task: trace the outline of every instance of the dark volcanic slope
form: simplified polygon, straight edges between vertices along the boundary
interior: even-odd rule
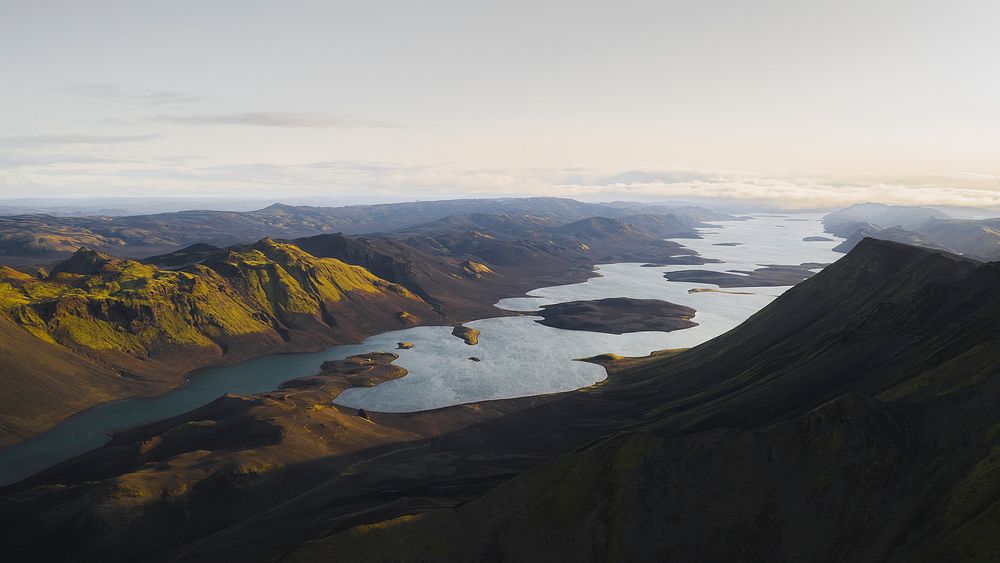
[[[1000,318],[1000,266],[892,243],[867,239],[846,257],[790,290],[737,329],[691,350],[636,360],[609,360],[610,379],[585,391],[395,415],[371,412],[371,421],[329,408],[329,397],[296,390],[220,401],[204,409],[123,434],[105,448],[73,460],[0,497],[0,541],[14,557],[59,558],[230,560],[327,560],[340,555],[362,560],[783,560],[788,561],[989,559],[996,551],[1000,512],[999,355],[996,328]]]
[[[539,315],[544,318],[535,322],[549,326],[565,329],[618,334],[645,331],[660,331],[667,332],[698,326],[691,319],[696,313],[692,308],[654,299],[608,298],[589,301],[574,301],[542,306]]]

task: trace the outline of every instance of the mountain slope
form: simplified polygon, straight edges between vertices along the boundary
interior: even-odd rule
[[[708,561],[891,561],[994,560],[999,547],[994,532],[1000,520],[1000,443],[987,437],[997,418],[955,417],[955,404],[903,405],[889,404],[851,393],[804,416],[754,432],[722,429],[671,440],[644,431],[622,434],[528,472],[469,503],[450,510],[438,510],[357,527],[297,549],[281,561],[334,560],[359,553],[364,561],[444,561],[495,560],[650,561],[675,560]],[[995,387],[987,398],[973,396],[959,405],[983,413],[998,396]],[[971,432],[972,440],[954,440]]]
[[[338,207],[318,207],[275,204],[263,209],[245,212],[200,210],[126,216],[59,217],[44,214],[0,216],[0,259],[8,263],[22,263],[66,257],[82,246],[109,253],[134,257],[165,253],[195,244],[227,246],[269,237],[286,239],[332,233],[363,234],[398,232],[414,236],[460,229],[469,230],[482,227],[510,238],[531,238],[533,232],[595,216],[618,218],[630,216],[657,236],[693,236],[691,228],[703,225],[702,219],[733,219],[729,216],[692,206],[646,206],[631,204],[624,207],[580,202],[570,199],[537,197],[533,198],[468,199]],[[669,220],[654,217],[671,216]]]
[[[50,427],[69,412],[80,410],[94,404],[116,398],[131,391],[137,391],[137,386],[110,370],[75,354],[66,349],[35,337],[7,318],[0,316],[0,379],[3,383],[0,402],[0,447]]]
[[[51,259],[68,255],[81,246],[128,256],[140,256],[163,252],[198,243],[226,246],[256,240],[264,237],[289,238],[339,232],[355,234],[381,232],[427,223],[452,215],[483,213],[539,214],[558,224],[596,215],[618,216],[626,213],[613,207],[557,198],[510,198],[453,200],[338,207],[316,207],[275,204],[263,209],[246,212],[216,211],[189,211],[117,217],[56,217],[48,215],[0,216],[0,257]]]
[[[899,227],[906,230],[919,230],[928,223],[949,218],[946,214],[933,208],[906,206],[895,206],[873,203],[860,203],[826,215],[823,219],[824,228],[829,232],[845,238],[855,231],[858,224],[870,223],[885,227]]]
[[[621,217],[620,221],[633,225],[651,235],[661,238],[702,238],[689,222],[674,215],[637,214]],[[700,227],[700,223],[693,225]]]
[[[865,237],[871,237],[957,253],[979,260],[988,261],[1000,259],[1000,219],[972,219],[966,220],[950,219],[942,213],[929,208],[880,206],[876,204],[863,204],[829,214],[823,220],[825,230],[847,239],[834,249],[846,253]]]
[[[37,278],[6,268],[0,269],[0,314],[15,339],[24,350],[42,349],[55,371],[39,375],[30,372],[24,352],[12,353],[6,365],[21,383],[4,388],[3,402],[21,406],[0,413],[0,421],[30,419],[33,428],[40,428],[82,407],[126,394],[162,391],[181,382],[186,372],[209,363],[237,360],[275,351],[309,349],[360,340],[367,335],[437,317],[426,303],[405,288],[382,279],[361,268],[330,258],[317,258],[292,245],[265,239],[251,246],[231,248],[211,255],[213,259],[173,271],[84,249],[54,267],[47,277]],[[40,386],[52,378],[67,380],[66,390],[76,389],[77,393],[55,392],[40,398],[29,381],[37,380]],[[81,391],[87,380],[94,382],[93,390]],[[82,367],[68,370],[69,362]]]

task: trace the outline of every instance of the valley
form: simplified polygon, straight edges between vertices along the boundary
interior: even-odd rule
[[[0,477],[8,482],[105,443],[108,431],[165,418],[200,406],[227,392],[246,394],[271,390],[287,380],[312,374],[323,361],[366,352],[395,350],[399,341],[414,343],[413,349],[400,350],[401,364],[411,372],[406,378],[368,389],[347,389],[338,399],[339,404],[375,411],[419,411],[465,402],[557,392],[584,387],[605,378],[599,366],[571,360],[609,351],[625,355],[643,355],[660,348],[692,346],[733,327],[775,297],[782,289],[727,300],[728,295],[692,301],[688,289],[702,284],[668,283],[660,277],[663,270],[682,266],[648,268],[636,263],[600,265],[595,276],[581,283],[538,289],[529,294],[569,291],[580,296],[649,298],[666,295],[697,308],[698,326],[672,333],[646,332],[621,335],[559,330],[539,325],[532,316],[515,316],[526,302],[530,312],[546,299],[503,299],[497,307],[465,304],[478,298],[496,300],[490,289],[500,286],[518,288],[517,270],[494,263],[490,274],[479,279],[459,274],[464,260],[416,254],[427,261],[415,261],[412,255],[400,255],[400,242],[324,235],[294,242],[320,255],[336,256],[370,266],[372,270],[406,284],[412,294],[428,295],[426,303],[449,316],[442,318],[423,313],[423,322],[434,326],[405,327],[392,310],[385,312],[383,328],[395,329],[366,338],[362,344],[343,344],[315,352],[290,354],[296,341],[281,349],[287,353],[197,371],[181,388],[159,397],[116,402],[86,410],[45,434],[0,451],[5,468]],[[158,264],[202,268],[229,254],[229,250],[197,248],[197,265],[187,250],[146,260]],[[467,325],[485,335],[472,352],[480,361],[469,362],[470,348],[460,339],[450,335],[451,325],[477,313],[490,315]],[[773,220],[732,221],[727,229],[742,229],[749,232],[768,232]],[[765,260],[786,238],[764,239],[752,246]],[[796,225],[806,233],[818,229],[817,216]],[[582,266],[573,276],[593,276],[591,270]],[[608,243],[590,236],[587,240],[596,248]],[[714,235],[698,243],[710,249]],[[806,255],[818,257],[817,249],[805,249]],[[693,256],[684,253],[684,263]],[[176,275],[172,269],[163,275]]]
[[[607,368],[609,379],[581,391],[475,403],[416,413],[363,413],[337,406],[344,372],[359,389],[373,389],[409,378],[380,371],[378,358],[354,358],[274,391],[250,396],[228,395],[187,414],[118,434],[109,445],[46,471],[5,493],[0,510],[9,545],[38,545],[32,538],[61,528],[59,545],[98,552],[111,545],[135,556],[153,553],[192,560],[211,559],[222,554],[309,561],[362,552],[371,560],[402,558],[463,560],[499,550],[511,557],[538,556],[557,550],[588,558],[628,553],[631,545],[677,555],[737,557],[752,553],[789,558],[815,546],[800,542],[796,527],[827,526],[829,547],[845,557],[908,559],[915,552],[942,550],[955,541],[975,551],[994,547],[969,535],[998,516],[990,508],[956,513],[945,504],[928,512],[920,495],[898,510],[887,543],[844,541],[882,516],[883,495],[844,495],[843,490],[932,481],[924,494],[992,495],[989,485],[973,476],[989,466],[996,414],[986,407],[994,397],[996,359],[982,354],[993,334],[980,328],[994,319],[992,265],[887,242],[866,241],[842,260],[789,291],[737,329],[685,352],[661,352],[635,360],[607,354],[593,359]],[[757,521],[763,513],[774,521],[772,535],[745,535],[730,543],[711,541],[721,530]],[[78,543],[71,522],[95,503],[102,507],[101,534]],[[808,508],[832,504],[856,514],[857,523],[823,522],[827,511]],[[200,513],[167,538],[158,532],[176,511]],[[715,516],[705,499],[721,494],[729,500],[726,515]],[[631,532],[667,540],[661,545],[627,541]],[[668,516],[681,512],[701,514],[701,525]],[[670,543],[674,530],[684,530],[695,542]],[[57,494],[64,508],[57,515],[45,512]],[[575,531],[610,525],[611,531],[580,536]],[[895,314],[856,322],[888,306]],[[586,486],[597,493],[594,503],[577,494]],[[942,332],[941,318],[965,320]],[[749,479],[765,479],[748,497]],[[967,415],[955,418],[952,404],[962,404]],[[925,526],[939,529],[933,537],[919,534]],[[705,469],[694,474],[680,468],[694,464]]]
[[[570,552],[583,559],[631,557],[629,536],[694,538],[691,542],[642,543],[642,550],[694,558],[792,557],[813,548],[798,541],[797,526],[825,526],[842,556],[908,559],[916,551],[938,552],[958,541],[971,550],[992,550],[968,531],[995,517],[989,508],[957,517],[948,509],[899,508],[899,519],[942,530],[930,544],[910,526],[896,527],[895,552],[877,542],[843,546],[857,528],[829,522],[800,504],[848,502],[862,523],[878,517],[879,497],[844,496],[843,489],[931,480],[955,494],[992,495],[972,474],[990,469],[992,414],[982,409],[992,392],[990,341],[992,266],[939,251],[867,239],[838,262],[832,241],[817,240],[821,215],[752,216],[694,227],[697,238],[662,242],[634,225],[604,218],[540,227],[533,217],[494,216],[456,219],[387,236],[321,235],[222,248],[204,244],[136,261],[85,250],[43,270],[6,268],[5,311],[11,331],[94,365],[95,385],[132,398],[86,409],[44,432],[0,451],[7,486],[0,491],[3,540],[17,556],[59,560],[66,553],[160,559],[213,560],[223,557],[309,561],[365,552],[365,560],[470,560],[498,551],[516,559]],[[343,332],[344,303],[375,311],[365,298],[383,304],[381,318],[356,333]],[[236,327],[259,326],[248,334],[279,335],[253,359],[240,358]],[[754,525],[764,514],[774,522],[774,534],[714,541],[723,530]],[[642,326],[636,315],[663,304],[679,312],[678,324]],[[539,324],[546,312],[576,305],[573,315],[598,315],[556,328]],[[152,379],[173,352],[193,366],[166,382]],[[723,515],[682,489],[728,496],[731,508]],[[228,308],[243,311],[258,325],[225,323]],[[149,381],[171,388],[199,366],[183,386],[153,398]],[[964,404],[968,417],[939,419],[954,404]],[[98,327],[74,331],[74,316],[84,315]],[[750,478],[766,483],[757,495],[745,496]],[[694,511],[702,524],[687,524],[673,515]],[[962,447],[939,434],[976,436]],[[190,303],[191,317],[175,317],[178,302]],[[886,458],[884,473],[859,470]],[[580,488],[595,491],[592,500],[580,506]],[[299,340],[298,330],[327,340]],[[802,483],[802,493],[790,493],[787,483]],[[789,466],[806,467],[804,475],[788,474]],[[703,478],[679,467],[701,466]],[[40,550],[40,536],[59,538]],[[598,313],[603,301],[620,308]]]
[[[1000,563],[1000,103],[1000,2],[200,2],[14,2],[0,9],[0,288],[0,563]]]

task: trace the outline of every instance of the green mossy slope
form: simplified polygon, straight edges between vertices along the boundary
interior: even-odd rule
[[[349,265],[333,258],[317,258],[292,245],[264,239],[253,246],[233,247],[213,261],[172,271],[83,249],[38,278],[0,266],[0,316],[50,347],[82,354],[81,363],[91,363],[148,386],[149,393],[177,383],[191,369],[220,360],[235,360],[278,350],[314,348],[329,344],[359,340],[370,333],[406,326],[398,317],[404,309],[412,320],[430,317],[429,307],[406,289],[376,277],[362,267]],[[11,403],[42,404],[29,387],[6,392],[4,400]],[[93,402],[113,398],[114,393],[95,393]],[[55,408],[63,417],[72,411]],[[9,415],[7,411],[0,416],[1,425]],[[10,430],[19,435],[22,424]]]

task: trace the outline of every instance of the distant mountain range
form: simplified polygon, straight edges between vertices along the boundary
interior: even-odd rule
[[[890,206],[866,202],[825,216],[823,221],[826,232],[848,239],[834,250],[847,252],[866,237],[871,237],[957,253],[980,260],[988,261],[1000,259],[1000,217],[991,219],[951,219],[941,211],[923,207]]]
[[[636,214],[643,206],[625,207],[584,203],[569,199],[549,198],[512,198],[508,199],[471,199],[337,207],[314,207],[277,204],[254,211],[185,211],[147,215],[75,217],[60,217],[40,214],[0,216],[0,259],[9,263],[56,259],[67,256],[81,247],[133,257],[162,253],[199,243],[221,246],[252,242],[264,237],[291,238],[327,233],[364,234],[402,230],[455,216],[466,216],[479,214],[522,215],[544,225],[553,226],[596,216],[618,218]],[[643,214],[667,214],[672,216],[671,223],[657,228],[657,234],[663,232],[683,237],[696,236],[691,229],[706,220],[732,219],[733,217],[701,208],[686,206],[655,211],[643,210]]]

